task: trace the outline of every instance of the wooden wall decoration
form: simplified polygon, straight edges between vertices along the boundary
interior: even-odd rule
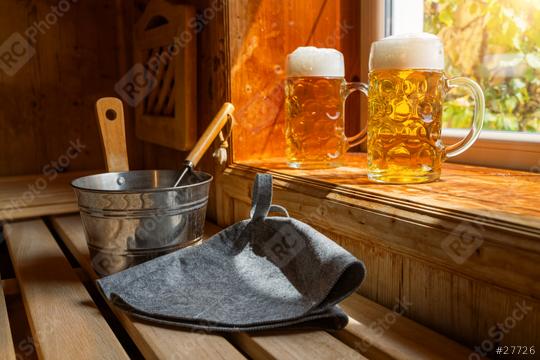
[[[136,135],[142,140],[178,150],[190,150],[197,138],[196,57],[195,8],[189,5],[173,4],[164,0],[151,0],[134,28],[134,65],[126,75],[126,81],[120,81],[121,87],[120,92],[125,94],[124,100],[136,107]]]

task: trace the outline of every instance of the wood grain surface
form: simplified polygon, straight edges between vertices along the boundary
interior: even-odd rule
[[[70,184],[76,178],[96,173],[96,171],[84,172],[72,172],[60,174],[54,173],[49,173],[37,175],[32,175],[5,177],[0,177],[0,222],[40,216],[74,212],[79,211],[75,194]]]
[[[394,359],[398,360],[419,359],[431,360],[440,359],[447,359],[449,355],[454,359],[467,359],[473,351],[445,337],[402,316],[401,312],[406,304],[399,304],[391,310],[386,308],[358,295],[354,294],[342,302],[340,306],[350,315],[350,321],[345,329],[336,333],[336,337],[353,347],[360,350],[368,359]]]
[[[5,225],[6,239],[24,303],[32,333],[33,340],[39,357],[45,359],[98,358],[106,354],[108,359],[129,359],[126,353],[73,270],[44,223],[38,219]]]
[[[111,305],[111,308],[140,350],[147,359],[190,359],[194,358],[201,359],[213,359],[217,358],[240,359],[245,358],[227,340],[220,336],[198,332],[155,326],[131,318],[125,313]],[[53,217],[53,223],[67,247],[83,268],[95,280],[97,276],[91,266],[88,249],[79,215]]]
[[[306,359],[367,359],[342,342],[323,331],[304,331],[302,332],[283,333],[279,334],[249,335],[244,333],[232,334],[232,338],[235,344],[243,349],[251,357],[255,359],[295,359],[299,360]]]
[[[351,193],[363,193],[384,198],[395,203],[405,203],[425,209],[430,208],[432,212],[449,212],[459,216],[475,218],[499,223],[503,226],[518,228],[540,235],[540,208],[536,205],[540,199],[540,173],[498,169],[447,163],[443,165],[442,175],[440,181],[423,184],[397,185],[383,185],[370,182],[367,178],[367,163],[365,154],[358,153],[346,155],[346,166],[334,169],[304,170],[290,169],[286,167],[284,159],[262,162],[248,161],[243,164],[260,169],[267,169],[296,179],[300,182],[305,181],[306,185],[319,183],[319,186]]]
[[[101,139],[102,148],[107,172],[124,172],[129,170],[128,154],[126,144],[126,131],[125,126],[123,105],[120,99],[112,97],[105,97],[97,100],[95,107],[96,118]]]
[[[10,326],[6,304],[3,290],[4,284],[2,281],[2,285],[0,288],[0,358],[3,360],[13,360],[16,358],[15,355],[14,346]]]
[[[116,19],[117,15],[114,4],[108,0],[84,1],[70,1],[66,11],[59,12],[62,16],[54,17],[50,7],[57,4],[50,1],[31,1],[5,0],[0,3],[2,43],[14,34],[34,30],[36,34],[31,46],[35,49],[35,53],[12,77],[0,70],[0,176],[41,173],[44,166],[58,166],[67,171],[76,171],[103,168],[98,132],[93,112],[94,103],[99,97],[115,95],[114,84],[124,75],[119,72],[117,64]],[[69,151],[72,142],[83,144],[79,152]],[[65,157],[69,152],[71,157],[68,162]],[[40,30],[35,26],[40,23]],[[135,137],[134,131],[129,136]]]

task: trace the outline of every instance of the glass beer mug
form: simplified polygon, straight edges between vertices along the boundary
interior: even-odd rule
[[[287,56],[287,75],[285,91],[286,122],[285,127],[287,161],[289,166],[295,168],[314,168],[335,167],[340,165],[340,158],[349,148],[364,141],[365,132],[348,138],[345,134],[344,118],[345,102],[348,95],[354,91],[361,90],[366,94],[367,86],[361,83],[347,83],[344,78],[344,61],[342,53],[334,49],[327,49],[311,47],[300,47]]]
[[[388,37],[372,43],[369,61],[368,109],[369,113],[367,139],[368,178],[373,181],[383,183],[419,183],[437,180],[440,176],[442,162],[446,159],[460,154],[468,149],[477,139],[483,124],[484,112],[484,95],[479,85],[471,79],[461,77],[447,78],[443,72],[444,66],[444,55],[442,42],[435,35],[424,33]],[[467,136],[456,144],[444,146],[441,139],[442,108],[445,94],[448,90],[461,85],[470,92],[475,102],[472,126]]]

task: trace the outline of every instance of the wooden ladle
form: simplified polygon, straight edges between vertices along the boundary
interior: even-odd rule
[[[109,172],[125,172],[129,170],[129,166],[126,143],[124,118],[123,107],[121,100],[117,98],[109,97],[98,99],[95,107],[99,125],[99,129],[102,141],[102,148],[107,170]]]

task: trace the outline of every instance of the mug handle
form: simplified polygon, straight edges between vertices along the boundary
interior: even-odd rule
[[[346,87],[345,100],[352,92],[359,91],[367,97],[368,95],[368,85],[364,83],[358,82],[347,82]],[[367,137],[367,124],[359,133],[353,136],[347,138],[348,148],[350,148],[358,145],[365,141]]]
[[[471,79],[464,77],[455,77],[446,80],[446,85],[448,89],[459,87],[463,87],[467,89],[474,99],[474,112],[472,125],[470,130],[466,137],[454,144],[447,146],[444,151],[446,158],[451,158],[461,154],[471,147],[478,138],[483,125],[485,109],[485,104],[484,95],[482,90],[478,83]]]

